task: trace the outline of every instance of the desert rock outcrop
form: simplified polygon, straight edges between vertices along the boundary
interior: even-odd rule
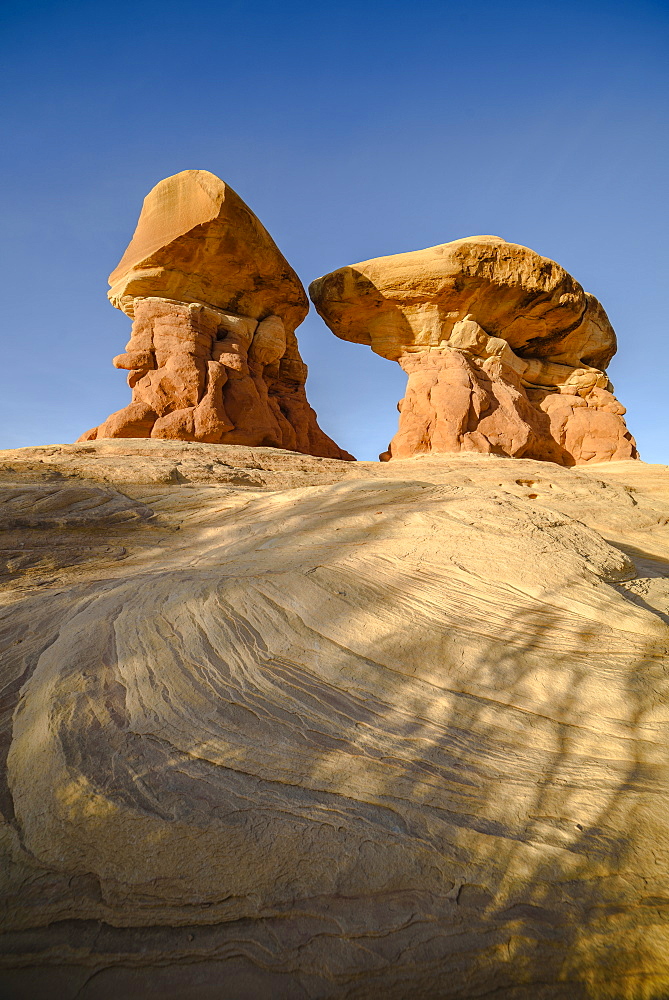
[[[257,218],[233,190],[208,171],[187,170],[161,181],[146,197],[133,239],[110,279],[110,301],[134,320],[127,351],[113,359],[116,367],[127,370],[133,401],[80,439],[152,438],[277,447],[334,458],[352,458],[322,432],[304,393],[307,369],[300,356],[294,330],[309,310],[306,295],[299,279]]]
[[[466,1000],[487,996],[531,1000],[664,1000],[669,993],[669,527],[669,469],[628,460],[567,469],[551,463],[473,454],[425,456],[383,464],[345,462],[271,449],[156,440],[104,440],[0,453],[1,586],[0,837],[3,918],[0,993],[15,1000],[152,1000],[407,1000]]]
[[[405,398],[400,402],[399,430],[382,458],[404,458],[419,453],[471,451],[553,461],[566,466],[637,457],[635,444],[623,421],[624,408],[615,397],[605,371],[616,349],[615,334],[600,303],[560,266],[528,249],[493,236],[477,236],[418,251],[374,259],[340,269],[313,282],[309,292],[319,312],[334,333],[342,339],[366,345],[385,358],[398,361],[409,376]]]

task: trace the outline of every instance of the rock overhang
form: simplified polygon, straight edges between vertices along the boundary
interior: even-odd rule
[[[601,305],[559,264],[522,245],[510,243],[500,237],[484,235],[463,238],[425,249],[376,258],[339,268],[311,283],[308,290],[317,310],[338,338],[367,345],[383,356],[395,360],[404,352],[438,346],[447,339],[453,325],[471,313],[488,333],[505,339],[515,351],[532,356],[560,355],[580,362],[588,352],[605,367],[615,351],[615,334]]]

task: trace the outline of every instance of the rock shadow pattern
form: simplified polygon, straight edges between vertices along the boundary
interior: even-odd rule
[[[478,452],[552,461],[565,466],[638,457],[635,444],[623,420],[625,409],[615,397],[605,370],[616,350],[616,336],[601,304],[559,265],[529,249],[493,236],[475,236],[419,251],[383,257],[344,267],[312,282],[309,292],[320,315],[339,338],[368,346],[383,357],[397,361],[408,375],[406,396],[398,405],[400,416],[398,431],[381,459],[403,458],[422,453]]]
[[[353,465],[268,449],[219,449],[229,463],[237,453],[241,486],[215,464],[212,445],[150,440],[0,453],[0,519],[5,545],[0,577],[0,996],[18,1000],[559,1000],[665,1000],[669,995],[669,555],[669,470],[632,461],[569,470],[549,463],[466,455]],[[163,463],[180,454],[192,480],[165,482]],[[142,464],[127,454],[124,490],[119,482],[120,450],[141,445]],[[249,486],[250,471],[269,485]]]
[[[308,300],[299,279],[257,218],[233,190],[208,171],[187,170],[161,181],[146,197],[133,239],[110,279],[110,301],[134,320],[131,337],[125,352],[114,359],[115,367],[127,370],[133,401],[79,439],[148,438],[277,447],[328,458],[352,459],[321,430],[305,393],[307,369],[300,356],[294,331],[308,311]]]

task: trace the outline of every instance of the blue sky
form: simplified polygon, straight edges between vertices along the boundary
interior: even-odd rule
[[[207,168],[232,185],[258,215],[305,282],[349,262],[428,246],[476,233],[493,233],[557,260],[602,301],[618,333],[619,351],[609,371],[645,460],[669,463],[669,403],[663,357],[667,331],[669,103],[669,6],[664,2],[541,2],[412,3],[180,2],[73,3],[3,3],[0,9],[3,147],[1,158],[3,349],[0,401],[0,448],[70,441],[130,400],[124,376],[110,364],[128,339],[130,322],[106,302],[107,280],[133,232],[143,197],[159,179],[186,168]],[[324,429],[359,458],[376,458],[394,432],[405,378],[397,365],[334,338],[313,310],[297,334],[310,371],[307,392]]]

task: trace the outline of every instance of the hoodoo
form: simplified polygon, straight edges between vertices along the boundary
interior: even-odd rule
[[[125,353],[114,358],[115,367],[127,370],[133,401],[79,440],[107,438],[152,438],[259,446],[272,446],[324,457],[351,459],[321,429],[304,393],[307,368],[301,359],[294,331],[308,311],[308,301],[301,282],[261,223],[237,194],[212,173],[189,169],[161,181],[146,197],[133,239],[110,278],[109,299],[135,321]]]
[[[565,466],[638,457],[635,444],[623,420],[625,409],[615,397],[605,370],[616,350],[615,334],[601,304],[558,264],[524,247],[493,236],[474,236],[423,250],[378,258],[341,268],[311,283],[310,294],[318,311],[333,332],[342,339],[366,345],[385,358],[398,361],[409,377],[405,397],[399,404],[399,429],[382,459],[403,458],[422,453],[479,452],[552,461]]]

